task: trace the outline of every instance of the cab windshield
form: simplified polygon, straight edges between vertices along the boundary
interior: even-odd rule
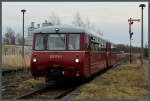
[[[37,34],[35,38],[35,50],[45,50],[45,41],[44,43],[45,39],[45,35],[43,34]]]
[[[38,34],[36,35],[35,36],[35,48],[33,49],[38,50],[49,50],[47,51],[60,50],[58,51],[62,50],[60,51],[69,50],[79,50],[80,48],[80,34]]]
[[[49,34],[48,37],[47,46],[47,50],[65,50],[66,46],[65,48],[65,35],[63,34]]]
[[[68,50],[79,50],[80,46],[80,34],[69,34],[69,39],[68,46]]]

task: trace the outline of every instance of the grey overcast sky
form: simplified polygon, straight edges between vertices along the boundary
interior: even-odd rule
[[[4,34],[6,30],[6,27],[10,27],[15,30],[16,34],[18,32],[22,33],[22,16],[21,9],[26,9],[27,11],[25,14],[25,33],[27,36],[27,29],[30,25],[31,21],[35,22],[36,24],[44,22],[45,19],[48,19],[51,14],[51,13],[55,13],[55,15],[59,16],[62,23],[63,24],[72,24],[72,22],[73,18],[77,11],[78,12],[79,12],[83,20],[87,18],[98,28],[103,32],[103,36],[105,37],[112,42],[116,43],[116,44],[120,43],[125,44],[129,44],[128,22],[128,20],[131,17],[137,19],[141,18],[141,8],[139,8],[139,4],[143,3],[146,4],[146,8],[144,8],[144,42],[147,43],[148,37],[148,2],[2,2],[2,33]],[[133,27],[132,25],[132,30],[134,33],[132,43],[136,46],[140,46],[141,39],[141,26],[140,22],[134,22]]]

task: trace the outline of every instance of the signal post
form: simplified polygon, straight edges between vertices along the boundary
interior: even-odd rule
[[[129,25],[129,34],[130,46],[130,64],[132,62],[131,55],[131,40],[133,33],[131,30],[131,26],[134,22],[135,21],[141,22],[140,21],[140,19],[134,19],[130,18],[128,19]]]

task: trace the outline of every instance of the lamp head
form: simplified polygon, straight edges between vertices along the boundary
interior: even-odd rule
[[[132,24],[133,24],[133,20],[132,22],[129,23]]]
[[[24,9],[22,9],[21,12],[26,12],[26,10]]]
[[[143,7],[142,8],[147,6],[144,4],[140,4],[139,7]]]

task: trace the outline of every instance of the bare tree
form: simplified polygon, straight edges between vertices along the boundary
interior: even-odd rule
[[[16,36],[16,43],[20,45],[22,45],[23,41],[22,39],[22,35],[19,33],[17,33]]]
[[[94,23],[92,23],[87,17],[86,20],[84,24],[85,28],[90,29],[101,35],[103,35],[103,34],[100,29],[96,27]]]
[[[81,17],[79,12],[77,12],[76,15],[75,14],[72,24],[73,22],[73,25],[86,28],[89,29],[90,29],[101,35],[103,35],[100,29],[96,28],[94,23],[92,23],[87,17],[85,21],[83,21]]]
[[[54,25],[60,25],[61,23],[60,19],[53,11],[49,17],[49,19],[53,26]]]
[[[85,28],[90,29],[91,27],[91,23],[89,19],[87,17],[85,21],[80,20],[81,24],[82,27]]]
[[[103,35],[103,34],[100,29],[96,29],[96,31],[99,35]]]
[[[72,22],[73,25],[81,27],[85,27],[83,26],[85,25],[81,17],[79,12],[77,12],[74,17],[74,18]]]
[[[6,29],[6,33],[4,35],[4,44],[15,44],[15,34],[14,30],[10,27],[7,27]]]

